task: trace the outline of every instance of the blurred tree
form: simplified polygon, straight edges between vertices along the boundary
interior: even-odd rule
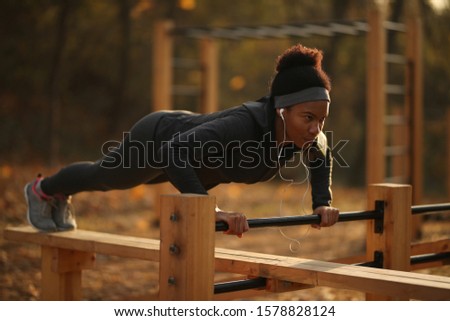
[[[63,62],[62,58],[65,47],[68,29],[67,24],[67,20],[70,12],[74,7],[74,1],[70,0],[63,0],[56,3],[58,10],[56,25],[56,36],[49,74],[49,125],[48,140],[49,144],[48,157],[48,162],[53,165],[57,163],[59,159],[61,139],[61,114],[62,110],[61,103],[61,70]]]
[[[131,21],[130,16],[131,12],[131,2],[128,0],[117,0],[117,4],[119,8],[118,13],[118,25],[120,26],[119,37],[120,38],[118,48],[119,46],[118,65],[118,75],[116,84],[115,97],[112,103],[109,126],[109,136],[121,131],[123,124],[122,119],[125,115],[127,104],[126,94],[130,68],[131,30]]]

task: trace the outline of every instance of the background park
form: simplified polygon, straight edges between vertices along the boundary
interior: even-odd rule
[[[169,0],[59,0],[17,1],[1,0],[0,7],[2,41],[0,45],[0,236],[6,226],[27,225],[23,186],[39,173],[47,176],[68,162],[97,159],[105,141],[117,140],[143,115],[158,109],[183,109],[201,112],[225,109],[266,95],[277,55],[296,42],[324,51],[324,68],[332,78],[332,103],[326,129],[334,142],[347,141],[338,153],[345,162],[334,167],[334,205],[342,211],[367,209],[367,184],[385,182],[413,184],[413,204],[448,203],[450,198],[450,98],[448,91],[450,84],[450,1],[412,0],[372,1],[356,0],[283,0],[277,1]],[[294,257],[328,260],[361,255],[365,252],[365,222],[347,222],[319,231],[306,226],[249,231],[242,239],[217,234],[216,246]],[[140,186],[130,190],[105,193],[83,193],[75,196],[74,201],[79,229],[144,237],[159,238],[158,215],[158,194],[175,192],[169,185],[157,186]],[[242,211],[249,217],[301,215],[310,213],[311,204],[306,184],[291,184],[278,178],[270,182],[251,185],[229,184],[212,190],[221,209]],[[158,291],[158,264],[151,262],[98,255],[95,269],[83,273],[83,297],[89,300],[143,299]],[[0,300],[37,300],[40,295],[40,252],[38,246],[7,241],[0,237],[0,243]],[[310,300],[364,300],[364,293],[318,286],[312,289],[276,294],[256,294],[255,299]],[[447,238],[450,233],[449,212],[423,217],[412,236],[415,241],[425,242]],[[370,35],[375,32],[377,17],[383,20],[383,52]],[[450,276],[448,265],[418,270],[428,274]],[[306,173],[291,170],[286,175],[301,183]],[[383,83],[377,85],[381,73]]]

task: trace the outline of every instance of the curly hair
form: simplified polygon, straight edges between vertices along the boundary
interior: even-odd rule
[[[277,57],[275,71],[276,71],[270,87],[271,96],[275,96],[284,95],[312,87],[323,87],[330,91],[331,89],[331,84],[329,76],[322,70],[322,63],[323,55],[322,51],[315,48],[309,48],[299,44],[298,44],[289,48],[279,56]]]

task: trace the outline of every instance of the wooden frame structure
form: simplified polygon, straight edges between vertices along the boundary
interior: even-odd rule
[[[81,270],[94,267],[96,253],[160,262],[160,287],[158,300],[195,300],[230,299],[242,297],[242,293],[236,292],[226,296],[213,294],[214,271],[237,273],[249,277],[264,277],[268,280],[264,289],[272,292],[289,291],[318,286],[325,286],[362,291],[368,293],[366,298],[370,300],[389,299],[450,300],[450,278],[407,272],[415,266],[410,266],[410,255],[446,252],[450,247],[450,239],[411,246],[411,185],[379,184],[369,186],[368,193],[369,210],[373,210],[375,199],[385,204],[384,216],[381,222],[367,221],[367,259],[372,260],[374,252],[382,253],[384,269],[348,265],[339,263],[280,256],[218,248],[214,248],[215,229],[214,216],[215,198],[211,196],[188,194],[162,196],[161,235],[159,240],[117,235],[80,230],[52,233],[41,233],[30,227],[9,227],[3,232],[6,240],[39,244],[42,250],[42,277],[41,300],[81,300]],[[450,263],[439,261],[419,265],[418,269]]]

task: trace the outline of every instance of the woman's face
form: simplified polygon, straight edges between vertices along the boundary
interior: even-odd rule
[[[298,148],[305,148],[309,146],[319,134],[322,131],[324,124],[329,112],[329,103],[326,101],[314,101],[297,104],[285,109],[283,114],[285,121],[286,137],[286,141],[292,141]]]

